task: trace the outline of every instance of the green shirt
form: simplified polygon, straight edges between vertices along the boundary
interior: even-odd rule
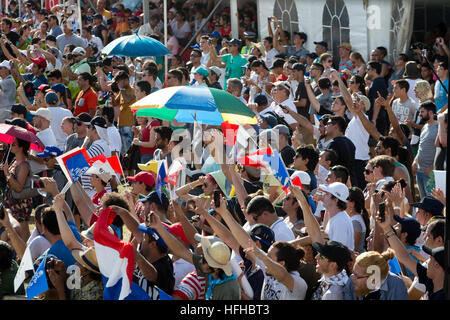
[[[18,268],[18,266],[15,260],[12,260],[12,262],[11,267],[4,271],[0,272],[0,299],[2,299],[4,295],[25,295],[25,292],[23,282],[21,285],[17,291],[18,292],[14,292],[14,279],[16,275]]]
[[[222,61],[226,64],[225,71],[225,81],[224,90],[226,90],[227,86],[227,80],[231,78],[238,78],[238,79],[242,77],[244,73],[244,71],[242,67],[246,65],[248,63],[247,59],[240,54],[236,56],[232,56],[232,54],[226,54],[222,56]]]
[[[241,298],[240,291],[240,287],[237,279],[233,279],[218,285],[213,288],[210,300],[240,300]],[[201,263],[203,256],[197,254],[193,254],[193,262],[196,269],[198,275],[206,278],[205,293],[208,289],[209,284],[208,281],[208,275],[202,271],[202,263]]]
[[[86,58],[85,58],[80,61],[76,63],[73,64],[70,68],[72,72],[78,75],[84,72],[89,72],[87,73],[91,74],[91,69],[88,63]],[[75,101],[78,94],[81,90],[78,86],[77,80],[70,80],[69,83],[68,87],[71,92],[72,96],[72,99]]]

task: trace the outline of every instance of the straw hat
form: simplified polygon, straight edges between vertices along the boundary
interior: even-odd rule
[[[195,234],[195,239],[200,242],[203,250],[204,257],[210,267],[215,268],[219,268],[223,270],[227,276],[232,276],[232,271],[230,262],[231,252],[228,246],[216,237],[210,236],[202,236],[198,234]]]
[[[78,263],[82,265],[85,268],[89,270],[98,274],[100,274],[97,258],[94,247],[91,247],[84,251],[80,248],[72,249],[72,255]]]

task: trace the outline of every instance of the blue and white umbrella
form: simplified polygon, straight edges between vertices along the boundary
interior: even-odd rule
[[[143,57],[162,56],[170,54],[170,51],[160,42],[150,37],[141,35],[134,34],[121,37],[116,39],[107,45],[102,49],[102,53],[108,55],[113,55],[129,57]]]

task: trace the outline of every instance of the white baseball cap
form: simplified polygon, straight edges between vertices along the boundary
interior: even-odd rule
[[[51,121],[51,113],[49,109],[45,108],[39,108],[36,112],[32,112],[32,115],[37,116],[43,117],[49,121]]]
[[[72,52],[73,54],[82,55],[86,55],[86,50],[84,48],[80,47],[76,47]]]
[[[11,63],[7,60],[5,60],[0,63],[0,68],[7,68],[9,70],[11,69],[10,64]]]
[[[291,181],[292,180],[297,177],[299,178],[302,185],[308,185],[309,187],[311,180],[311,178],[308,173],[304,171],[296,170],[290,177]]]
[[[328,185],[319,185],[319,189],[320,189],[331,194],[340,200],[347,203],[347,199],[349,195],[349,191],[347,186],[344,184],[340,182],[335,182]]]

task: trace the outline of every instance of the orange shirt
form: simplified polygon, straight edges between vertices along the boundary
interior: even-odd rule
[[[74,116],[76,116],[84,112],[89,113],[89,109],[96,109],[97,107],[98,100],[97,93],[91,88],[90,88],[85,92],[82,90],[79,92],[75,101],[74,108]]]

